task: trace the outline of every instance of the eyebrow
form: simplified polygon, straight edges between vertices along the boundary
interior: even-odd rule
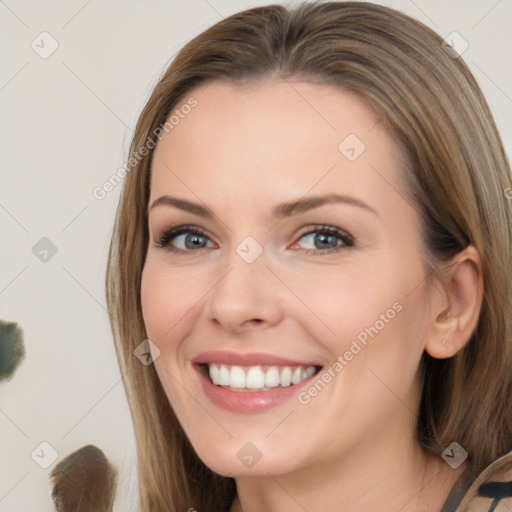
[[[316,196],[280,203],[272,209],[272,217],[279,219],[299,214],[326,204],[339,203],[355,206],[379,216],[378,212],[373,208],[361,200],[347,195],[337,194],[327,194],[329,195]],[[190,213],[212,220],[215,216],[210,209],[197,203],[175,197],[164,195],[155,200],[148,209],[148,212],[157,207],[162,205],[171,206]]]

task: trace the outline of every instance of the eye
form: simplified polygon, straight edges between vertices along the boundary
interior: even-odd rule
[[[166,248],[171,251],[178,252],[186,252],[190,250],[198,250],[214,246],[202,229],[194,226],[179,226],[179,227],[171,229],[163,233],[158,239],[155,246],[162,248]],[[212,245],[207,246],[208,242]]]
[[[311,230],[304,234],[299,238],[299,242],[301,239],[305,244],[310,246],[305,248],[307,255],[321,255],[328,254],[342,250],[354,246],[354,238],[349,234],[335,227],[322,225],[313,230]],[[294,246],[298,244],[297,241]]]
[[[306,247],[302,247],[307,255],[324,255],[339,251],[354,246],[354,238],[346,232],[336,227],[321,225],[301,235],[298,241],[293,244],[292,248],[295,248],[301,240],[305,243]],[[183,253],[214,247],[215,245],[201,228],[194,226],[190,226],[184,225],[165,231],[158,239],[155,245],[160,248],[166,248],[172,252]]]

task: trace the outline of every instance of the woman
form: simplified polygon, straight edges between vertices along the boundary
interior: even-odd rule
[[[507,158],[485,99],[462,59],[426,26],[394,10],[368,3],[327,2],[304,5],[288,10],[280,6],[256,8],[229,17],[197,36],[181,50],[156,86],[137,123],[111,245],[107,275],[107,298],[120,366],[123,372],[137,438],[141,504],[143,511],[364,510],[397,511],[510,510],[512,477],[511,386],[511,209],[505,192],[512,186]]]

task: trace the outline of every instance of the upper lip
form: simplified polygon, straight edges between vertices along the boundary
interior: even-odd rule
[[[255,366],[259,365],[264,366],[322,366],[315,362],[309,361],[306,362],[289,359],[264,353],[240,353],[229,351],[210,351],[208,352],[203,352],[191,360],[196,364],[206,364],[211,363],[231,365],[242,366]]]

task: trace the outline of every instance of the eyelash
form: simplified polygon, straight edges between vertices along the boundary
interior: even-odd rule
[[[335,253],[354,246],[355,244],[354,238],[346,232],[332,226],[320,225],[303,233],[298,237],[297,242],[306,236],[316,233],[326,234],[336,236],[341,240],[342,244],[332,248],[324,249],[305,249],[306,254],[311,255],[325,255]],[[202,229],[195,226],[185,225],[165,231],[158,239],[155,245],[159,248],[165,248],[174,253],[186,253],[199,251],[208,248],[204,247],[197,249],[179,249],[169,244],[173,239],[182,234],[195,234],[209,238]]]

